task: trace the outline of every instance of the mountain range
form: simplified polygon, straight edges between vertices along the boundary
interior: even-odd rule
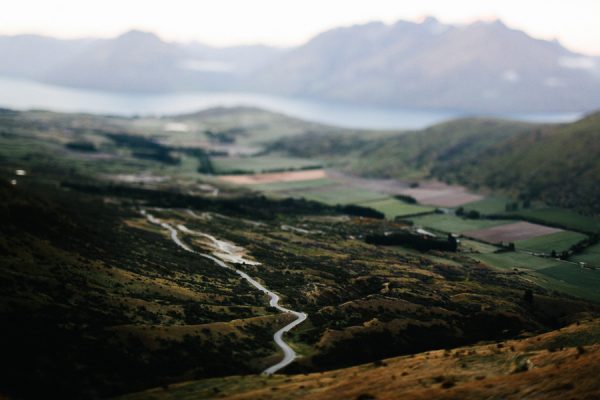
[[[536,39],[499,21],[480,21],[465,25],[447,25],[429,17],[421,22],[399,21],[390,25],[378,22],[333,29],[322,33],[300,46],[285,49],[259,45],[216,48],[197,43],[167,43],[153,33],[132,31],[112,39],[88,39],[64,40],[32,35],[0,36],[0,75],[30,79],[65,86],[127,92],[160,92],[202,90],[239,90],[379,106],[475,112],[534,112],[589,111],[600,106],[600,58],[576,53],[565,48],[559,42]]]

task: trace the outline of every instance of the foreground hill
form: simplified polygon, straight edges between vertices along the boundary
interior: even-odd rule
[[[539,200],[551,205],[573,208],[586,212],[599,213],[600,209],[597,200],[600,196],[600,114],[596,113],[570,124],[546,125],[487,119],[467,119],[448,122],[419,131],[385,138],[365,138],[360,135],[351,136],[314,134],[283,139],[270,147],[274,151],[286,151],[296,156],[323,158],[329,157],[332,162],[341,163],[354,172],[368,176],[406,178],[427,176],[476,188],[489,188],[501,191],[524,200]]]
[[[595,372],[600,366],[600,322],[595,319],[531,338],[427,352],[318,374],[283,376],[270,378],[251,376],[188,382],[125,396],[119,399],[126,400],[149,399],[155,400],[188,398],[203,399],[213,398],[234,399],[351,399],[355,400],[412,399],[459,399],[463,400],[488,398],[497,399],[597,399],[600,395],[600,383],[596,378]]]

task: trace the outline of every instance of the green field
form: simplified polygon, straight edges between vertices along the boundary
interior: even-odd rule
[[[525,210],[509,213],[510,217],[521,218],[535,222],[583,232],[594,233],[600,233],[600,219],[593,217],[581,215],[569,210],[556,208],[543,208],[539,209]]]
[[[414,222],[414,224],[440,231],[450,233],[459,233],[467,231],[482,229],[514,222],[509,220],[497,220],[475,219],[467,219],[448,214],[432,214],[409,219]]]
[[[337,183],[330,179],[324,178],[322,179],[318,179],[301,181],[281,182],[277,182],[262,184],[253,185],[252,188],[261,191],[271,192],[275,192],[296,191],[296,190],[300,191],[305,189],[318,188],[334,185]]]
[[[539,270],[560,265],[567,265],[572,266],[572,264],[562,261],[550,258],[539,257],[524,253],[510,252],[503,252],[499,253],[475,254],[469,256],[496,268],[509,270],[515,268],[533,270]]]
[[[507,252],[502,253],[476,254],[469,256],[484,263],[492,267],[504,270],[511,270],[515,268],[522,270],[528,270],[528,273],[534,282],[547,289],[561,291],[577,297],[581,297],[596,301],[600,301],[600,271],[586,268],[582,268],[572,263],[555,259],[539,257],[523,253]]]
[[[561,264],[536,271],[549,279],[542,282],[542,286],[547,288],[565,292],[575,296],[582,297],[598,301],[600,300],[600,270],[594,270],[580,267],[575,264]]]
[[[504,212],[506,208],[506,204],[510,202],[510,200],[506,198],[496,197],[486,197],[486,198],[473,202],[464,205],[463,208],[466,212],[471,211],[476,211],[483,215],[487,215],[499,213]]]
[[[598,243],[585,249],[582,253],[572,256],[571,260],[579,262],[584,262],[592,266],[600,268],[600,243]]]
[[[435,208],[406,203],[394,198],[388,198],[386,199],[364,202],[360,204],[361,206],[370,207],[385,214],[386,218],[391,219],[398,217],[408,216],[422,213],[433,212]]]
[[[270,156],[244,157],[212,157],[211,160],[217,174],[224,174],[248,172],[253,173],[257,173],[273,171],[294,170],[305,168],[319,168],[322,164],[318,161],[299,158],[276,156]]]
[[[586,239],[586,235],[580,233],[567,231],[561,231],[563,232],[558,232],[515,242],[516,248],[521,250],[550,254],[553,250],[558,253],[568,250],[572,246]]]
[[[388,198],[388,195],[360,188],[345,186],[332,186],[334,187],[303,191],[296,193],[296,195],[311,200],[333,205],[338,204],[354,204],[358,203],[369,202],[373,200],[384,199]],[[364,204],[366,206],[372,206]]]
[[[464,238],[460,238],[460,247],[462,251],[469,251],[479,253],[493,253],[497,251],[499,247],[489,244],[477,241]]]

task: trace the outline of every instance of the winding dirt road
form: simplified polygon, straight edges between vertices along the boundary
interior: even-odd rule
[[[211,260],[221,267],[234,271],[253,286],[266,294],[270,297],[269,305],[284,313],[293,314],[296,319],[273,334],[273,338],[275,342],[283,352],[284,356],[282,360],[266,369],[263,374],[271,375],[292,363],[297,356],[296,352],[283,340],[283,334],[289,331],[307,319],[307,314],[302,312],[291,310],[279,305],[280,297],[275,293],[269,290],[251,277],[245,272],[230,266],[225,262],[255,265],[259,264],[258,262],[244,258],[243,255],[243,248],[224,241],[219,240],[208,234],[191,230],[183,225],[178,225],[177,229],[167,223],[160,220],[145,210],[141,210],[141,213],[152,223],[160,226],[169,231],[171,239],[180,247],[185,250]],[[215,250],[212,255],[195,251],[181,240],[178,235],[179,231],[193,235],[201,236],[211,241],[212,246]]]

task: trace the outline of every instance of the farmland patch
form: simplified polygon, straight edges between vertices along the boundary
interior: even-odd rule
[[[475,201],[481,200],[484,196],[468,192],[463,186],[453,186],[437,183],[429,183],[416,188],[409,188],[403,189],[400,193],[414,198],[420,203],[428,205],[432,205],[440,207],[446,207],[450,208],[460,206],[467,203],[471,203]]]
[[[303,191],[300,195],[306,199],[313,200],[328,204],[353,204],[389,198],[386,194],[370,191],[365,189],[345,186],[336,186],[332,187],[321,187],[314,190]]]
[[[570,210],[555,208],[542,208],[540,209],[524,210],[508,214],[504,214],[511,218],[524,219],[531,221],[583,232],[596,233],[600,233],[600,218],[587,216],[582,215]]]
[[[586,239],[586,235],[580,233],[567,231],[562,231],[519,241],[515,242],[517,249],[549,254],[553,251],[558,253],[569,250],[574,245]]]
[[[285,192],[304,191],[304,190],[331,186],[336,184],[336,182],[327,178],[321,178],[323,179],[305,180],[299,181],[277,182],[262,184],[255,185],[253,188],[257,190],[268,192]]]
[[[392,219],[396,217],[401,217],[425,213],[429,213],[434,211],[434,208],[411,204],[406,203],[394,198],[387,198],[389,199],[377,200],[360,203],[361,206],[372,208],[385,214],[386,218]]]
[[[520,269],[537,270],[565,264],[570,266],[571,264],[556,259],[539,257],[524,253],[510,252],[503,252],[500,253],[473,254],[470,257],[485,263],[493,267],[500,269],[511,269],[516,268]]]
[[[410,219],[414,224],[447,233],[461,233],[466,231],[475,230],[512,223],[514,221],[504,220],[467,219],[448,214],[431,214],[433,215],[428,215],[416,217]]]
[[[468,203],[463,205],[465,212],[471,211],[475,211],[483,215],[487,215],[499,213],[504,212],[506,208],[506,205],[511,201],[507,199],[499,197],[487,197],[480,200]]]
[[[478,230],[468,231],[462,232],[465,236],[490,243],[513,242],[551,234],[559,232],[564,232],[560,229],[526,222],[516,222],[514,223],[501,225]]]
[[[257,157],[210,157],[217,174],[261,173],[268,172],[277,172],[302,169],[319,168],[322,164],[318,161],[299,158],[272,156],[259,156]]]
[[[290,182],[311,180],[322,179],[326,177],[326,172],[322,169],[316,169],[314,170],[292,171],[287,172],[239,175],[232,175],[220,176],[219,179],[225,182],[242,185],[264,184],[278,182]]]

